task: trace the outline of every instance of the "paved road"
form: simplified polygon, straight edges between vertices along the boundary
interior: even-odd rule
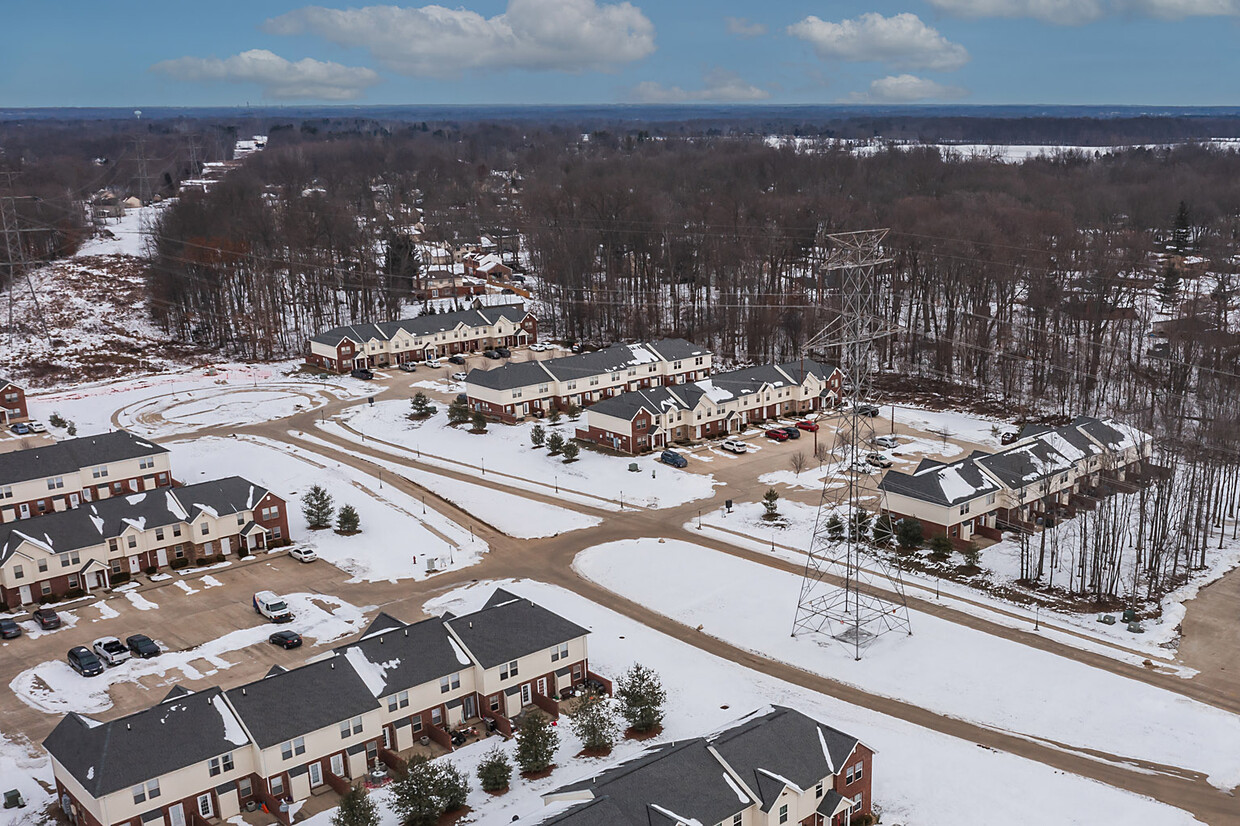
[[[312,576],[273,560],[221,572],[233,587],[210,590],[232,594],[195,594],[202,621],[177,622],[176,640],[187,647],[214,637],[203,628],[236,627],[236,591],[246,592],[247,582],[278,588],[289,578],[285,590],[323,590],[356,604],[378,606],[406,619],[417,618],[427,597],[476,578],[527,577],[562,586],[632,619],[713,654],[798,685],[989,748],[1006,751],[1185,809],[1209,824],[1240,824],[1240,800],[1212,788],[1201,775],[1174,767],[1146,765],[1122,755],[1107,755],[987,728],[885,697],[743,650],[698,632],[575,575],[571,563],[577,553],[587,547],[615,540],[660,536],[693,542],[761,564],[797,571],[797,565],[683,527],[701,508],[718,506],[721,495],[668,510],[627,509],[619,513],[576,505],[490,475],[485,478],[384,453],[379,445],[361,445],[314,427],[314,421],[361,402],[336,400],[317,410],[247,427],[200,430],[196,435],[251,435],[305,447],[336,461],[373,473],[372,458],[398,464],[604,516],[602,525],[540,540],[515,540],[405,478],[384,474],[385,481],[413,496],[423,498],[451,518],[476,525],[479,536],[492,550],[478,565],[421,582],[402,582],[398,585],[349,583],[330,566],[319,566]],[[1232,712],[1240,712],[1240,701],[1230,664],[1207,670],[1195,681],[1176,678],[998,624],[929,600],[910,598],[911,607],[963,625],[1173,691]],[[1240,576],[1222,581],[1211,611],[1186,623],[1186,659],[1209,660],[1218,647],[1207,639],[1234,640],[1234,627],[1226,624],[1227,602],[1236,605]],[[198,682],[235,684],[262,674],[272,661],[299,661],[298,652],[281,652],[258,646],[242,665]],[[716,463],[710,468],[734,498],[751,498],[744,489],[755,486],[753,468],[740,463]],[[36,738],[55,721],[27,708],[9,694],[0,703],[0,711]],[[151,696],[143,687],[130,687],[113,693],[118,714],[149,704]],[[54,635],[56,651],[94,635],[81,626]],[[307,444],[297,437],[300,430],[332,445]],[[393,399],[407,383],[393,381]],[[165,587],[155,601],[170,601]],[[36,656],[32,645],[30,664],[48,657]]]

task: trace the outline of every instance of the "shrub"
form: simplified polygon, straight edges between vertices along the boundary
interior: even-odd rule
[[[485,432],[487,428],[487,422],[484,414],[480,411],[474,411],[471,417],[472,424],[471,428],[473,432],[480,433]]]
[[[517,762],[523,773],[530,774],[544,771],[553,765],[555,753],[558,743],[558,734],[548,723],[547,715],[534,709],[525,715],[516,733],[517,744],[516,753]]]
[[[331,525],[334,509],[332,497],[322,486],[317,484],[312,486],[302,499],[302,510],[310,528],[315,529],[327,528]]]
[[[884,513],[879,515],[874,524],[872,533],[874,542],[880,545],[888,545],[894,535],[895,529],[894,523],[889,514]]]
[[[187,558],[172,559],[169,564],[172,569],[177,570],[184,569],[190,564],[190,560]],[[113,575],[113,581],[116,581],[117,575]],[[123,573],[127,580],[128,575]]]
[[[777,491],[772,487],[767,490],[763,497],[763,501],[764,513],[762,518],[768,521],[772,521],[778,517],[778,507],[777,503],[780,497]]]
[[[78,588],[71,588],[66,591],[64,595],[64,599],[71,600],[80,598],[85,596],[85,591],[80,587]]]
[[[410,418],[417,420],[422,420],[430,417],[435,414],[437,409],[431,404],[429,399],[424,392],[418,391],[411,400],[411,409]]]
[[[464,423],[470,419],[470,413],[467,402],[457,397],[448,407],[448,419],[450,424],[457,425]]]
[[[331,826],[379,826],[380,820],[378,809],[363,786],[355,786],[341,798],[339,807],[330,819]]]
[[[970,568],[977,568],[980,560],[980,549],[975,541],[970,541],[962,552],[965,564]]]
[[[512,766],[505,752],[501,746],[495,745],[485,756],[478,766],[477,773],[482,789],[488,792],[496,792],[508,789],[511,781]]]
[[[546,444],[550,455],[558,455],[563,449],[565,442],[563,435],[556,431],[552,431],[546,438]]]
[[[207,556],[201,556],[196,559],[194,564],[199,567],[204,567],[211,564],[211,557]]]
[[[360,518],[354,507],[346,504],[341,507],[338,514],[336,530],[338,533],[347,534],[356,533],[360,531]]]
[[[77,429],[75,423],[71,421],[69,421],[66,426],[67,434],[72,437],[77,435]]]
[[[545,444],[546,436],[545,430],[541,424],[536,424],[531,428],[530,435],[531,441],[534,447],[541,447]]]
[[[903,519],[896,525],[896,535],[898,547],[905,552],[909,552],[921,546],[924,540],[923,530],[920,521],[913,519]]]
[[[953,548],[952,541],[946,536],[941,535],[933,537],[930,543],[930,547],[931,551],[930,556],[934,561],[941,562],[945,561],[950,558]]]
[[[57,411],[50,414],[48,421],[50,425],[59,428],[64,428],[67,426],[67,422]]]
[[[606,696],[586,695],[569,717],[570,726],[575,734],[582,742],[586,749],[598,752],[610,752],[620,734],[620,725],[614,701]]]
[[[54,591],[46,595],[41,596],[39,600],[39,604],[45,604],[54,603],[60,600],[63,597],[58,593]]]
[[[110,574],[110,581],[113,586],[126,583],[130,580],[130,574],[126,571],[121,571]],[[187,560],[176,560],[184,563]],[[174,560],[173,567],[177,567]]]
[[[617,682],[616,697],[620,705],[620,714],[636,732],[650,731],[661,724],[664,714],[663,706],[666,701],[666,693],[656,672],[639,664],[634,664]]]
[[[575,442],[570,440],[565,442],[561,450],[564,457],[564,463],[569,463],[576,461],[581,447]]]

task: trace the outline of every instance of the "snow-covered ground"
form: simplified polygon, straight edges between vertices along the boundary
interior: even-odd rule
[[[416,469],[388,460],[369,460],[425,488],[458,506],[506,534],[519,539],[531,539],[551,536],[600,524],[600,518],[526,498],[513,494]],[[297,436],[309,444],[328,445],[325,441],[303,434]]]
[[[914,635],[890,634],[879,639],[858,663],[842,644],[810,636],[789,636],[801,582],[801,577],[683,542],[634,540],[600,545],[579,555],[574,566],[580,574],[638,603],[730,643],[887,696],[906,700],[928,709],[1012,733],[1110,753],[1122,758],[1168,764],[1203,772],[1216,787],[1227,789],[1240,785],[1240,718],[1161,689],[915,611],[910,611]]]
[[[15,789],[19,791],[26,804],[25,808],[11,809],[0,809],[0,826],[27,826],[44,822],[44,809],[54,801],[54,781],[50,760],[40,747],[21,740],[10,739],[0,731],[0,792]]]
[[[251,437],[235,440],[214,437],[170,444],[175,475],[189,484],[236,474],[275,491],[288,502],[290,532],[297,545],[312,548],[323,559],[352,575],[356,581],[390,581],[426,578],[427,559],[434,559],[439,570],[475,564],[488,547],[462,526],[371,475],[321,457],[309,450]],[[329,529],[312,532],[301,510],[301,498],[313,484],[320,484],[333,496],[336,507],[349,503],[358,510],[362,533],[344,537]]]
[[[789,705],[858,737],[877,750],[873,777],[875,801],[883,812],[883,822],[911,826],[952,826],[983,821],[1010,826],[1083,823],[1118,826],[1135,823],[1183,826],[1197,821],[1183,811],[1004,753],[991,751],[801,689],[717,658],[651,630],[568,591],[534,581],[480,582],[428,602],[427,612],[463,612],[479,608],[497,585],[534,600],[590,629],[591,668],[614,678],[638,661],[658,672],[668,695],[663,741],[706,735],[770,704]],[[567,725],[561,725],[555,772],[547,778],[530,782],[514,774],[511,791],[496,798],[478,789],[475,768],[497,737],[461,749],[444,758],[459,766],[471,780],[470,804],[474,823],[536,823],[566,807],[542,805],[540,794],[599,772],[639,753],[647,745],[622,741],[608,758],[592,759],[575,757],[582,747]],[[385,791],[376,792],[382,826],[399,826]],[[312,816],[307,826],[328,826],[333,810]],[[513,764],[514,741],[504,745]]]
[[[226,658],[229,653],[248,646],[263,643],[275,630],[292,629],[316,645],[323,645],[361,632],[366,624],[365,614],[373,607],[359,608],[331,595],[303,593],[283,595],[295,616],[293,622],[280,625],[268,623],[235,630],[195,648],[182,651],[165,650],[159,657],[148,659],[131,659],[94,677],[82,677],[62,660],[49,660],[24,670],[10,681],[9,686],[17,697],[32,707],[49,714],[62,714],[72,711],[88,714],[107,711],[113,704],[108,690],[116,683],[135,683],[146,678],[145,687],[172,685],[184,679],[202,679],[234,665]]]
[[[414,455],[427,464],[440,464],[462,472],[495,474],[506,482],[527,482],[538,486],[539,492],[568,491],[612,501],[653,508],[668,508],[710,496],[716,484],[713,476],[679,470],[658,462],[656,456],[632,457],[606,456],[583,448],[576,462],[565,464],[560,456],[550,456],[545,448],[534,448],[530,440],[531,421],[514,425],[490,424],[485,434],[470,433],[468,427],[448,427],[446,410],[442,404],[434,416],[420,423],[408,420],[409,402],[392,400],[351,408],[323,425],[326,430],[361,443],[361,436],[342,426],[341,422],[368,437],[366,443],[378,449],[393,450],[376,439],[400,446],[405,456]],[[555,429],[570,439],[578,425],[565,419],[558,427],[542,423],[548,433]],[[641,469],[635,474],[627,469],[632,462]],[[595,498],[590,504],[605,506]]]

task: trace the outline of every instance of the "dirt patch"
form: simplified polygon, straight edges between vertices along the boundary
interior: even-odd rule
[[[451,826],[459,821],[472,812],[472,807],[465,806],[452,812],[446,812],[440,815],[437,822],[439,826]]]
[[[587,748],[578,752],[575,756],[579,758],[600,758],[609,756],[612,752],[612,748],[602,749],[595,749]]]
[[[638,732],[631,728],[626,729],[624,736],[626,740],[639,741],[645,741],[659,736],[663,730],[661,725],[644,732]]]
[[[530,780],[535,780],[549,777],[556,768],[555,763],[549,767],[543,770],[536,772],[521,772],[520,776],[525,779]]]

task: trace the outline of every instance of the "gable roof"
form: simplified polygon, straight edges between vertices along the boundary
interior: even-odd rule
[[[467,383],[492,389],[512,389],[545,382],[550,379],[566,381],[617,372],[642,365],[673,361],[693,357],[710,355],[709,351],[683,339],[665,339],[657,341],[632,344],[615,344],[601,350],[538,361],[512,362],[490,370],[473,369],[466,378]]]
[[[520,304],[506,304],[468,309],[445,313],[419,315],[413,318],[386,322],[347,325],[327,330],[311,338],[315,342],[336,347],[345,338],[360,345],[373,340],[386,341],[392,339],[398,332],[403,331],[412,336],[417,337],[453,330],[460,326],[473,327],[492,326],[502,318],[517,324],[531,314]]]
[[[470,667],[472,663],[451,637],[442,619],[433,618],[407,625],[398,621],[395,627],[384,625],[381,630],[376,628],[381,619],[377,618],[360,641],[335,648],[336,654],[369,671],[375,687],[382,683],[379,696],[386,696],[392,693],[434,681]]]
[[[124,430],[77,438],[12,452],[0,454],[0,484],[7,484],[72,473],[81,469],[168,452],[166,448],[139,438]]]
[[[445,624],[449,627],[469,653],[484,668],[490,668],[535,652],[544,650],[589,634],[588,630],[524,598],[519,597],[503,589],[497,589],[484,607],[478,611],[445,620]]]
[[[150,708],[109,722],[97,722],[76,713],[67,714],[43,742],[44,747],[93,797],[99,797],[231,751],[251,741],[218,687],[213,687],[194,693],[170,693],[165,700]]]
[[[998,492],[1001,486],[980,470],[973,456],[950,464],[942,464],[924,460],[912,474],[892,469],[887,471],[878,486],[882,490],[941,505],[950,506],[990,493]]]

